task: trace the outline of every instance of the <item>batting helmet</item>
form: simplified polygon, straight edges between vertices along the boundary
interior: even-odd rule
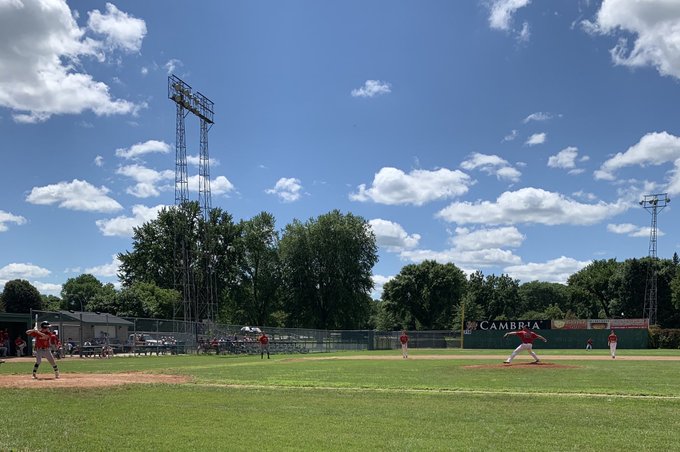
[[[41,328],[48,328],[52,325],[47,321],[43,321],[40,325]]]

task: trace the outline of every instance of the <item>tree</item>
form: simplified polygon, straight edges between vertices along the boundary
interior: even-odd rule
[[[231,322],[252,325],[276,325],[274,313],[278,311],[281,316],[280,296],[281,274],[278,253],[279,236],[275,228],[275,220],[273,216],[265,211],[250,220],[242,222],[240,226],[242,233],[241,239],[237,242],[239,261],[239,284],[234,287],[226,310],[226,316]]]
[[[133,250],[117,255],[121,262],[118,275],[125,288],[136,282],[152,283],[163,289],[183,289],[185,262],[189,273],[189,282],[186,288],[189,300],[204,303],[210,295],[218,304],[218,310],[221,300],[227,297],[231,288],[237,281],[237,264],[239,260],[235,243],[240,238],[240,228],[233,223],[232,216],[218,208],[210,210],[207,223],[203,219],[201,209],[197,202],[188,202],[181,206],[161,210],[156,218],[135,229],[133,237]]]
[[[123,287],[115,299],[115,314],[120,316],[167,319],[172,318],[174,307],[180,300],[180,294],[173,289],[167,289],[161,288],[152,283],[140,282],[136,282],[127,287]]]
[[[352,329],[364,326],[371,311],[372,269],[378,258],[375,237],[368,223],[362,218],[335,210],[303,224],[297,220],[286,226],[280,244],[280,254],[284,293],[284,305],[289,315],[290,326],[330,329]]]
[[[26,280],[17,279],[9,281],[5,284],[2,295],[2,299],[6,313],[28,313],[32,310],[42,310],[42,299],[40,294],[37,289]]]
[[[454,306],[458,306],[465,291],[466,282],[464,273],[452,263],[440,264],[434,261],[426,260],[419,264],[411,264],[403,267],[398,275],[384,285],[382,298],[385,303],[385,308],[392,312],[394,317],[410,322],[403,326],[410,329],[450,329],[453,319]]]
[[[598,301],[601,309],[606,318],[611,318],[610,307],[610,303],[615,299],[616,295],[614,286],[610,285],[610,280],[617,270],[619,265],[615,259],[607,260],[596,260],[568,278],[568,285],[580,287]]]
[[[63,309],[62,302],[60,298],[53,295],[41,295],[42,301],[42,306],[44,310],[51,311],[57,311]]]
[[[536,281],[526,283],[522,284],[519,288],[520,306],[519,310],[521,318],[528,319],[534,318],[527,314],[529,311],[538,312],[543,312],[548,306],[553,305],[566,309],[569,301],[569,291],[568,287],[562,284]]]
[[[82,274],[75,278],[69,278],[62,286],[61,296],[66,309],[75,311],[88,310],[88,304],[98,295],[103,291],[104,284],[91,274]]]

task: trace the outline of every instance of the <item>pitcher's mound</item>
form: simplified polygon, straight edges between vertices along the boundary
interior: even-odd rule
[[[487,369],[494,368],[517,369],[541,368],[562,369],[573,368],[577,368],[580,366],[566,365],[548,362],[541,362],[537,363],[531,362],[517,362],[512,364],[502,363],[487,364],[481,365],[476,365],[464,366],[465,369]]]
[[[70,373],[62,373],[59,379],[55,379],[54,374],[46,372],[38,375],[38,379],[33,379],[30,374],[22,375],[4,375],[0,376],[0,388],[88,388],[107,387],[128,384],[177,384],[189,382],[189,377],[185,376],[175,375],[132,373],[94,374]]]

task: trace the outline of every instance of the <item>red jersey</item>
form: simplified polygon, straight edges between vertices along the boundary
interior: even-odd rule
[[[611,333],[608,337],[608,341],[609,343],[613,343],[617,342],[617,336],[613,333]]]
[[[259,342],[263,345],[267,345],[269,341],[269,338],[265,335],[263,335],[258,338]]]
[[[48,333],[42,333],[32,330],[28,334],[35,338],[35,349],[50,349],[50,343],[51,335]]]
[[[408,335],[406,335],[404,334],[399,337],[401,344],[405,344],[408,343],[409,339]]]
[[[535,332],[531,331],[524,331],[524,330],[517,332],[517,334],[516,334],[520,339],[522,343],[527,344],[532,344],[535,339],[539,337],[538,336]]]

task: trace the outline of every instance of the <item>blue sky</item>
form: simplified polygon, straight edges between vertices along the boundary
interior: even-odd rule
[[[209,132],[212,204],[231,213],[237,221],[269,210],[281,229],[294,219],[306,220],[336,209],[369,219],[380,245],[380,260],[373,270],[377,296],[385,282],[407,264],[429,259],[454,263],[466,272],[505,273],[524,282],[534,280],[561,282],[595,259],[642,257],[648,255],[650,214],[638,204],[645,194],[668,193],[672,201],[680,192],[680,2],[667,0],[626,1],[622,0],[351,1],[120,1],[0,0],[0,147],[3,160],[0,192],[0,286],[15,278],[29,279],[42,293],[58,295],[65,280],[87,272],[117,285],[115,254],[131,249],[132,227],[154,218],[159,207],[174,204],[175,106],[167,97],[167,76],[173,73],[215,102],[215,124]],[[668,258],[680,250],[677,210],[672,202],[659,215],[658,256]],[[198,120],[186,118],[191,199],[197,199]]]

